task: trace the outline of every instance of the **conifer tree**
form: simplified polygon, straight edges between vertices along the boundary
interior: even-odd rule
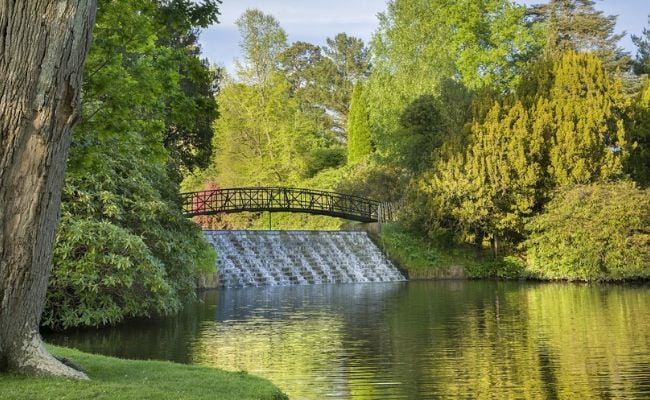
[[[646,74],[650,74],[650,30],[644,28],[642,36],[637,36],[633,35],[632,38],[633,43],[638,47],[636,58],[634,62],[634,72],[639,75]],[[650,23],[650,16],[649,18],[649,25]]]
[[[546,127],[550,142],[549,155],[549,172],[555,187],[579,183],[586,183],[613,178],[621,174],[623,161],[628,155],[628,141],[623,121],[630,102],[625,98],[621,80],[610,77],[601,60],[595,54],[567,52],[555,67],[553,82],[548,97],[540,103],[535,115],[536,119],[549,121]]]
[[[544,24],[546,29],[546,52],[554,58],[559,58],[566,52],[571,50],[579,52],[594,52],[604,61],[609,71],[614,72],[617,68],[625,66],[631,60],[616,43],[626,34],[613,34],[616,22],[616,16],[605,16],[602,11],[597,11],[594,7],[595,2],[591,0],[551,0],[547,3],[534,5],[528,9],[528,16],[535,22]]]
[[[506,236],[513,238],[519,237],[523,229],[523,218],[532,214],[538,203],[541,195],[540,184],[543,179],[543,159],[544,141],[537,130],[532,130],[529,114],[521,102],[517,101],[512,105],[495,103],[483,122],[475,122],[472,128],[473,142],[464,155],[457,155],[442,163],[433,177],[429,188],[432,194],[437,197],[437,203],[444,209],[449,210],[452,218],[458,221],[463,231],[475,235],[475,239],[480,242],[482,237],[488,234],[491,238],[496,253],[498,246],[499,238]]]
[[[348,163],[352,164],[357,162],[372,152],[372,147],[368,117],[368,112],[363,97],[363,91],[364,89],[362,81],[357,81],[353,90],[348,122]]]

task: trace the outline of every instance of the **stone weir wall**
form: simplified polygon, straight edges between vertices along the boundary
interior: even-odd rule
[[[198,283],[199,288],[207,288],[220,286],[233,287],[276,285],[340,283],[406,281],[406,279],[371,240],[366,232],[320,231],[204,231],[205,236],[218,252],[218,277],[203,277]]]

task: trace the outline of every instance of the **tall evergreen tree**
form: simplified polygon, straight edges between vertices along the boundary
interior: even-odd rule
[[[496,252],[500,238],[516,239],[522,234],[524,218],[532,214],[539,202],[540,196],[540,184],[543,179],[544,141],[540,131],[531,129],[532,122],[529,113],[520,101],[511,105],[496,103],[487,114],[483,122],[475,122],[472,127],[472,142],[465,154],[453,156],[440,164],[427,186],[443,213],[436,218],[444,218],[447,211],[459,223],[459,227],[466,233],[473,235],[475,240],[479,242],[486,235],[491,237]]]
[[[348,136],[347,141],[348,163],[353,164],[362,159],[372,152],[372,148],[371,137],[368,118],[368,112],[363,97],[363,82],[357,81],[353,91],[348,121]]]
[[[634,71],[639,75],[646,74],[650,74],[650,29],[644,28],[642,36],[632,36],[632,41],[638,47],[636,58],[634,62]],[[650,25],[650,16],[648,22]]]
[[[617,44],[626,33],[614,34],[616,16],[605,16],[603,12],[595,9],[593,0],[551,0],[547,3],[531,6],[528,10],[528,14],[534,22],[540,22],[545,26],[546,34],[546,52],[556,59],[560,58],[566,51],[589,52],[594,52],[605,62],[609,71],[614,72],[617,68],[624,67],[629,63],[630,59]]]
[[[600,59],[595,54],[567,52],[555,66],[553,82],[548,98],[541,102],[534,118],[550,122],[546,126],[546,131],[551,144],[549,150],[549,170],[551,177],[557,186],[562,186],[579,183],[586,183],[614,178],[621,175],[623,162],[628,155],[628,140],[624,125],[624,119],[630,105],[628,100],[624,94],[621,80],[610,76]]]

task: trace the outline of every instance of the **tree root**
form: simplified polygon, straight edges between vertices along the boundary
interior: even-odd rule
[[[23,348],[19,350],[14,359],[10,355],[9,360],[10,368],[16,372],[29,375],[62,377],[78,379],[88,379],[87,375],[79,369],[67,365],[57,359],[46,350],[41,338],[39,334],[35,334],[29,342],[23,344]]]

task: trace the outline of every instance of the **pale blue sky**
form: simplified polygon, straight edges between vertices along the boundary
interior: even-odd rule
[[[329,0],[325,1],[287,0],[222,0],[220,23],[204,30],[201,36],[201,42],[204,56],[208,57],[211,63],[223,65],[233,72],[235,58],[241,58],[239,48],[239,34],[234,22],[247,8],[257,8],[275,17],[288,34],[290,43],[296,41],[304,41],[323,46],[327,37],[333,37],[340,32],[362,38],[367,44],[377,25],[377,13],[386,10],[386,0]],[[644,27],[648,28],[648,16],[650,12],[650,0],[596,0],[596,8],[608,15],[618,15],[617,24],[617,32],[626,31],[628,35],[620,42],[623,47],[634,55],[636,50],[631,41],[630,34],[640,35]],[[544,0],[519,0],[518,2],[528,4],[544,2]]]

